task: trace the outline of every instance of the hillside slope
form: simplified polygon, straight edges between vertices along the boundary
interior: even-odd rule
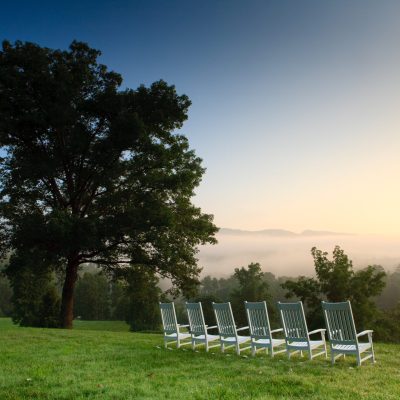
[[[368,364],[356,369],[354,358],[350,357],[332,367],[329,361],[321,358],[310,362],[298,357],[288,361],[284,354],[271,359],[265,355],[238,357],[231,353],[224,355],[215,349],[208,355],[203,351],[194,353],[190,350],[165,350],[162,346],[162,336],[154,334],[136,334],[124,331],[117,332],[92,330],[96,328],[96,323],[77,325],[86,329],[71,331],[14,327],[8,319],[0,319],[0,399],[31,399],[228,399],[379,399],[392,400],[400,398],[400,378],[399,345],[376,344],[377,364]],[[112,323],[102,324],[98,327],[105,329],[111,328]],[[120,323],[121,331],[127,327]]]

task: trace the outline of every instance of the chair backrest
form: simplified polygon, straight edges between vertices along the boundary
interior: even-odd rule
[[[249,327],[251,337],[255,339],[264,338],[270,339],[271,336],[270,331],[270,326],[267,308],[266,302],[249,302],[245,301],[245,306]]]
[[[230,302],[226,303],[213,303],[212,304],[216,319],[220,336],[228,337],[237,336],[236,326],[233,315]]]
[[[298,342],[309,341],[308,332],[304,311],[303,307],[302,302],[290,303],[284,303],[278,302],[278,308],[282,324],[284,331],[286,342]]]
[[[159,303],[160,307],[161,314],[164,331],[164,332],[168,334],[171,333],[177,333],[178,331],[178,325],[175,310],[174,303]]]
[[[352,344],[357,343],[357,339],[355,326],[350,301],[334,303],[331,303],[323,301],[322,304],[323,312],[330,342],[333,344]]]
[[[196,303],[186,303],[186,309],[187,311],[191,334],[198,335],[206,335],[207,333],[202,307],[201,303],[200,302]]]

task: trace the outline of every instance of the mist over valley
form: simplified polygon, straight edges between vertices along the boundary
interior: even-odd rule
[[[388,271],[392,271],[400,262],[400,236],[370,235],[358,235],[347,233],[341,233],[307,230],[299,233],[278,229],[269,229],[258,231],[248,231],[223,228],[217,233],[218,244],[202,246],[199,253],[199,265],[203,267],[202,276],[210,275],[217,277],[223,277],[231,275],[236,267],[246,266],[252,262],[259,262],[264,272],[271,272],[277,276],[296,276],[301,275],[310,276],[314,275],[314,265],[310,250],[314,246],[331,254],[335,245],[339,245],[353,262],[354,269],[359,269],[374,264],[382,265]]]

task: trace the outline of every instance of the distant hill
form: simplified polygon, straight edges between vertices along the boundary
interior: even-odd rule
[[[305,230],[299,235],[304,236],[352,236],[355,234],[347,233],[343,233],[327,231],[307,230]]]
[[[245,236],[259,236],[282,237],[290,237],[313,236],[334,236],[353,235],[346,233],[341,233],[326,231],[309,230],[305,230],[300,233],[296,233],[291,231],[280,229],[267,229],[255,231],[242,230],[238,229],[225,228],[221,228],[219,233],[226,235],[239,236],[247,235]]]
[[[281,229],[268,229],[256,231],[250,231],[237,229],[225,228],[221,228],[219,232],[226,235],[263,235],[267,236],[284,237],[290,237],[297,236],[297,234],[293,233],[293,232]]]

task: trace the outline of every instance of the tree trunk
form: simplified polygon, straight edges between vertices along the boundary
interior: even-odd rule
[[[78,270],[79,264],[76,260],[76,256],[68,260],[65,279],[62,293],[62,297],[60,315],[60,324],[61,328],[69,329],[73,329],[73,316],[74,294],[74,290],[78,275]]]

